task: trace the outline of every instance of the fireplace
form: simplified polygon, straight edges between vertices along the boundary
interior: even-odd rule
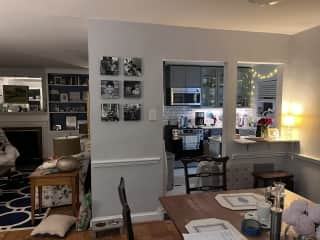
[[[42,127],[9,127],[7,128],[3,128],[7,137],[13,146],[17,148],[20,154],[16,161],[16,168],[20,170],[33,170],[42,163]]]

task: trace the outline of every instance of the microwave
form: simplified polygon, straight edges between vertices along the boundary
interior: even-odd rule
[[[201,88],[171,88],[171,105],[181,105],[200,106],[201,104]]]

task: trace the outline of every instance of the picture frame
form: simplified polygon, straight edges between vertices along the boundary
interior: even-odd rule
[[[124,97],[127,98],[141,98],[142,92],[142,85],[141,81],[124,81]]]
[[[142,76],[142,58],[134,57],[125,57],[124,60],[124,69],[123,69],[125,77],[126,76],[131,76],[138,77]]]
[[[120,81],[114,80],[101,80],[101,97],[104,99],[113,99],[120,98]]]
[[[141,119],[141,111],[142,107],[141,104],[124,104],[123,109],[123,113],[124,121],[140,121]]]
[[[114,75],[119,75],[120,70],[119,69],[119,57],[109,56],[103,56],[101,60],[100,61],[100,74],[103,75],[111,75],[116,76]]]
[[[78,129],[77,128],[77,116],[66,116],[66,128],[72,130]]]
[[[60,102],[69,102],[69,97],[68,93],[60,93]]]
[[[101,104],[101,121],[112,122],[116,122],[120,121],[120,104],[112,103],[105,103]]]

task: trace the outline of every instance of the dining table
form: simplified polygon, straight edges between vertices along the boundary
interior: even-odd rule
[[[215,198],[217,194],[252,193],[259,194],[264,196],[265,188],[257,188],[255,189],[235,190],[215,192],[205,192],[171,196],[165,196],[160,198],[160,201],[168,216],[175,225],[180,235],[188,232],[185,226],[192,220],[196,220],[210,218],[215,218],[227,221],[235,227],[241,233],[241,224],[245,215],[250,210],[231,210],[220,205]],[[284,205],[284,209],[290,206],[291,203],[295,200],[304,199],[311,203],[309,200],[297,194],[287,190],[285,190]],[[263,230],[260,236],[244,236],[248,239],[252,239],[259,240],[270,239],[270,231],[266,230]],[[282,235],[286,226],[284,222],[282,225]]]

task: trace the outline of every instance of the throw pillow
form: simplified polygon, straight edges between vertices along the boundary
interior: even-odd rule
[[[77,231],[84,231],[88,229],[90,224],[92,212],[91,209],[91,193],[86,193],[88,194],[85,194],[79,211],[79,215],[77,219],[76,228]]]
[[[39,237],[46,236],[57,236],[63,238],[71,227],[75,224],[76,220],[76,218],[72,216],[63,215],[59,215],[58,214],[54,215],[50,215],[45,219],[32,231],[31,236],[41,236]]]

